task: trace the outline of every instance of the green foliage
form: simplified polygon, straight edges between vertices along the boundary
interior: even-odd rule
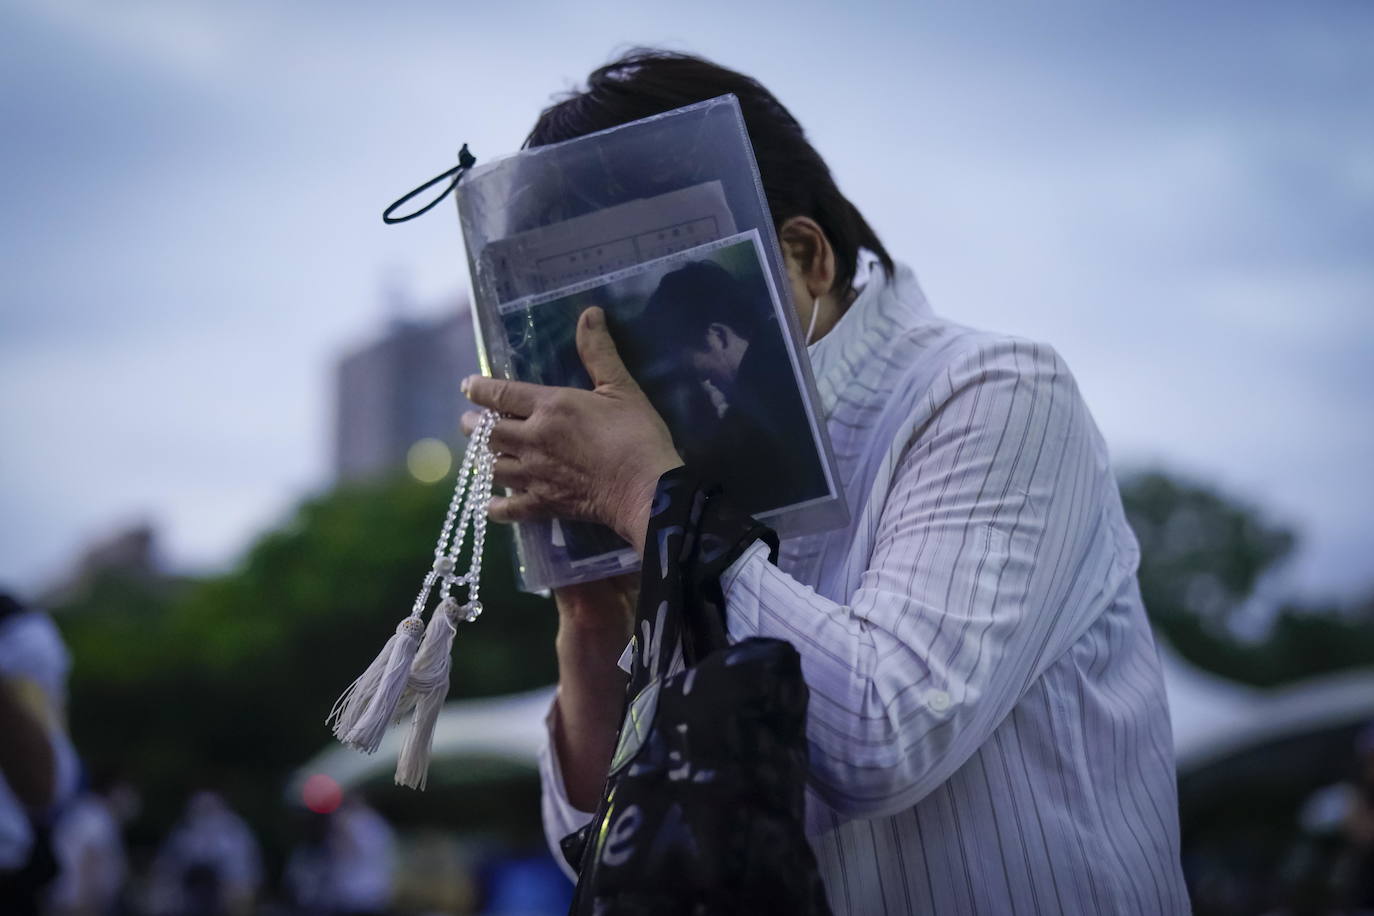
[[[234,571],[198,581],[167,584],[106,577],[54,609],[75,660],[71,684],[72,731],[84,756],[96,765],[115,764],[145,788],[144,838],[153,839],[172,821],[189,789],[218,784],[260,826],[280,824],[281,790],[289,772],[329,742],[324,719],[334,699],[374,656],[414,598],[446,507],[447,488],[401,480],[343,488],[303,503],[285,525],[259,538]],[[1237,637],[1234,625],[1262,578],[1294,549],[1293,535],[1216,491],[1154,472],[1125,478],[1121,496],[1142,544],[1141,589],[1155,624],[1181,654],[1197,665],[1243,682],[1264,685],[1374,661],[1374,599],[1355,610],[1290,604],[1278,609],[1268,636],[1257,642]],[[476,697],[531,688],[555,680],[555,615],[549,601],[515,591],[508,537],[498,531],[490,540],[483,575],[486,615],[459,630],[451,696]]]
[[[187,790],[206,784],[222,786],[259,823],[272,820],[286,775],[330,740],[324,720],[335,698],[371,660],[408,609],[430,561],[449,492],[443,483],[430,487],[401,478],[376,485],[347,487],[303,503],[285,526],[261,537],[234,571],[169,591],[115,579],[101,580],[55,612],[75,660],[71,684],[71,727],[81,753],[95,763],[116,763],[146,788],[149,830],[158,831],[174,817]],[[451,697],[473,697],[533,688],[556,679],[553,641],[557,619],[549,601],[516,591],[507,534],[496,530],[489,538],[483,573],[483,602],[489,610],[479,621],[459,628]]]
[[[1265,635],[1257,640],[1237,636],[1237,622],[1253,599],[1259,582],[1293,552],[1297,540],[1291,532],[1268,521],[1257,510],[1236,502],[1213,489],[1154,471],[1125,476],[1121,484],[1122,501],[1142,547],[1139,577],[1142,596],[1155,626],[1182,656],[1199,667],[1255,686],[1268,686],[1342,669],[1374,664],[1374,596],[1351,608],[1286,603],[1277,608]]]

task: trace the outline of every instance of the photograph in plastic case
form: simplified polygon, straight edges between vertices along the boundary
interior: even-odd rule
[[[817,430],[802,401],[796,363],[787,344],[782,302],[765,268],[759,234],[751,230],[549,293],[517,300],[500,308],[511,377],[541,384],[591,388],[575,347],[577,317],[588,307],[600,306],[626,366],[664,420],[683,459],[722,488],[743,509],[761,519],[831,497],[832,487]],[[547,527],[550,546],[564,550],[572,567],[615,560],[631,565],[637,559],[625,543],[603,526],[561,521]]]

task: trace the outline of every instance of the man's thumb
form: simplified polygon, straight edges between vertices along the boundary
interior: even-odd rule
[[[579,319],[576,331],[576,343],[580,358],[595,387],[608,386],[635,386],[634,381],[620,357],[607,327],[603,310],[597,306],[585,310]]]

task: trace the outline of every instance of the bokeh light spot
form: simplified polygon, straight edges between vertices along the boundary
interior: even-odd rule
[[[406,461],[408,471],[414,478],[423,483],[432,484],[444,478],[448,473],[452,465],[452,455],[448,446],[442,441],[432,438],[424,438],[414,443],[408,451]]]
[[[338,783],[327,774],[315,773],[307,779],[302,790],[302,800],[308,809],[319,814],[329,814],[338,808],[342,800],[342,790]]]

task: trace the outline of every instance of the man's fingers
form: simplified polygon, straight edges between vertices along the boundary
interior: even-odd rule
[[[525,432],[525,421],[506,417],[497,419],[491,430],[489,444],[492,451],[512,455],[519,455],[523,448],[527,443],[527,436]],[[482,414],[476,411],[466,411],[461,418],[461,429],[465,435],[471,436],[479,423]]]
[[[592,381],[594,387],[635,385],[619,354],[607,327],[603,310],[598,307],[590,307],[581,314],[576,330],[576,343],[580,358]]]
[[[520,462],[515,457],[503,456],[496,459],[493,466],[493,483],[498,486],[518,488],[525,482],[525,476],[522,472]]]
[[[469,376],[461,386],[463,392],[471,402],[517,417],[529,417],[550,389],[544,386],[517,381],[488,378],[483,376]]]
[[[493,452],[509,454],[518,456],[526,442],[525,427],[527,421],[504,417],[497,420],[493,426],[490,434],[489,445]]]
[[[518,493],[501,497],[494,496],[489,503],[488,512],[491,519],[498,522],[511,522],[532,520],[546,517],[546,514],[538,511],[538,501],[529,494]]]

